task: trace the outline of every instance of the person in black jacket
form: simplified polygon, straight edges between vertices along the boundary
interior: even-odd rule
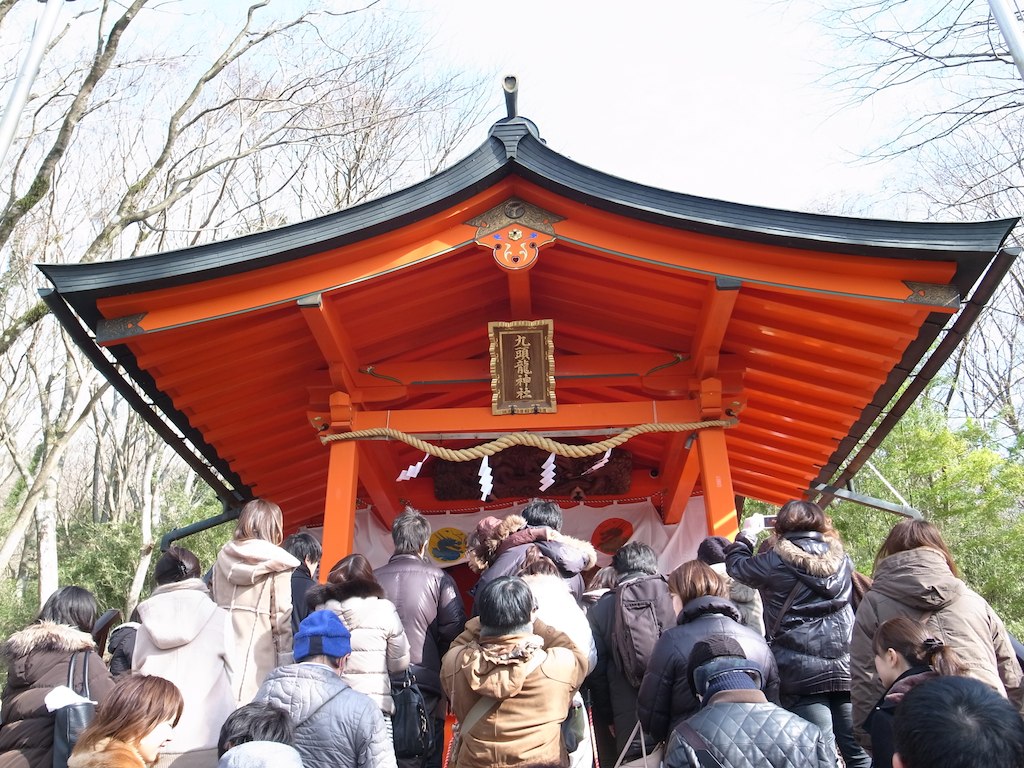
[[[854,739],[852,718],[850,652],[853,618],[851,603],[853,565],[830,521],[819,506],[811,502],[795,500],[782,505],[775,525],[776,543],[770,551],[754,556],[754,529],[749,518],[735,542],[726,551],[726,568],[731,577],[758,589],[762,595],[766,633],[778,665],[783,705],[818,726],[833,751],[837,743],[847,768],[869,768],[872,760]]]
[[[687,661],[693,694],[700,697],[702,708],[673,731],[666,748],[664,768],[699,768],[716,763],[724,768],[746,768],[751,765],[769,768],[835,768],[834,753],[828,749],[819,729],[802,718],[768,701],[760,689],[761,670],[757,663],[744,657],[744,650],[732,636],[712,636],[696,643]],[[702,760],[698,755],[699,750],[707,753]]]
[[[308,590],[316,584],[315,576],[322,554],[322,545],[316,537],[308,533],[302,532],[290,535],[281,546],[299,561],[299,565],[291,574],[292,604],[291,622],[293,635],[298,632],[299,624],[310,613],[305,596]]]
[[[761,634],[742,623],[738,608],[727,598],[728,586],[725,580],[709,566],[697,560],[680,565],[668,576],[668,587],[678,611],[678,625],[667,630],[658,640],[638,694],[637,709],[641,724],[656,742],[664,741],[674,727],[700,709],[700,703],[689,683],[690,671],[687,660],[698,641],[714,636],[728,636],[737,641],[747,658],[757,663],[763,672],[760,676],[764,692],[771,702],[779,704],[779,677],[774,657]]]
[[[466,622],[465,610],[455,582],[448,574],[425,560],[425,551],[432,529],[423,514],[408,508],[391,526],[395,552],[387,564],[375,570],[374,574],[389,600],[395,605],[410,645],[410,672],[414,675],[424,697],[427,708],[434,713],[434,751],[423,758],[399,759],[398,764],[404,768],[439,768],[443,754],[443,739],[446,704],[440,682],[441,660],[453,640],[462,633]]]
[[[637,710],[638,689],[632,685],[615,657],[613,630],[617,608],[617,593],[626,583],[658,574],[657,556],[651,547],[641,542],[629,542],[621,547],[612,558],[612,566],[617,574],[616,587],[605,593],[587,612],[597,652],[597,662],[584,683],[591,697],[597,746],[600,765],[613,765],[617,756],[629,745],[625,758],[632,759],[641,755],[640,738],[635,738],[631,746],[629,741],[638,721]]]

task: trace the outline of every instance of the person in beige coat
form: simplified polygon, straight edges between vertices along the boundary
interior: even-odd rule
[[[161,752],[157,767],[204,768],[216,765],[219,732],[225,720],[235,710],[235,699],[231,683],[233,639],[231,620],[228,612],[213,602],[206,584],[200,579],[201,567],[194,554],[184,548],[172,547],[157,562],[154,575],[157,586],[150,598],[138,605],[139,622],[132,662],[133,671],[164,678],[176,684],[184,699],[184,710],[170,740]]]
[[[385,716],[386,725],[390,730],[390,717],[394,711],[391,689],[390,676],[404,672],[410,664],[410,646],[401,620],[393,603],[386,599],[383,589],[376,580],[368,561],[360,553],[348,556],[335,565],[328,578],[328,584],[312,588],[307,596],[310,610],[328,609],[337,614],[351,634],[352,652],[341,677],[350,687],[369,696],[378,705]]]
[[[1003,623],[986,601],[959,578],[954,561],[937,528],[926,521],[903,520],[894,527],[880,549],[875,562],[874,582],[858,606],[851,643],[853,717],[858,739],[867,746],[871,740],[863,728],[864,721],[885,690],[875,671],[873,637],[879,626],[889,619],[902,616],[924,623],[935,636],[955,651],[968,667],[966,676],[980,680],[1008,698],[1020,710],[1024,701],[1021,670]]]
[[[263,680],[273,668],[292,662],[291,597],[291,573],[299,565],[298,560],[279,546],[283,538],[283,523],[281,509],[270,501],[257,499],[247,503],[241,510],[233,539],[221,549],[213,570],[212,593],[215,602],[230,613],[234,638],[232,658],[233,682],[236,704],[241,705],[252,701]]]

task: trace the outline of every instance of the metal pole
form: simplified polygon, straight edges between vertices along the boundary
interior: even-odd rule
[[[46,0],[46,5],[41,17],[37,22],[29,49],[22,64],[0,124],[0,168],[4,164],[31,87],[38,72],[44,52],[51,39],[64,0]]]
[[[1024,35],[1021,28],[1021,22],[1017,16],[1016,9],[1012,8],[1008,0],[989,0],[989,5],[1022,79],[1024,79]]]

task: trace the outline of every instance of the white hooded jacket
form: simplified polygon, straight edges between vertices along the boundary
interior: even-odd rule
[[[133,657],[133,671],[159,676],[172,681],[181,691],[185,704],[182,716],[163,752],[167,755],[216,748],[220,729],[225,719],[236,707],[231,685],[233,636],[229,614],[213,602],[206,586],[199,578],[159,586],[149,598],[138,606],[140,621]]]

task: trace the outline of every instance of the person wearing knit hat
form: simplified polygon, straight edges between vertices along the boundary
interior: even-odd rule
[[[351,650],[351,634],[339,617],[331,610],[317,610],[303,619],[294,638],[293,650],[297,663],[279,667],[268,674],[254,700],[273,704],[286,710],[295,723],[295,746],[307,766],[330,765],[371,765],[377,768],[396,768],[394,750],[379,707],[367,696],[352,689],[340,677]]]
[[[762,671],[757,663],[746,658],[743,649],[735,639],[726,635],[714,635],[696,643],[688,658],[689,680],[695,694],[701,699],[702,709],[674,729],[667,744],[664,761],[665,768],[696,768],[717,762],[724,768],[737,768],[753,765],[775,768],[834,768],[829,751],[818,727],[768,700],[760,689]]]
[[[340,670],[341,666],[334,661],[343,661],[351,652],[351,634],[337,615],[331,610],[320,610],[312,613],[300,623],[298,632],[294,638],[294,656],[296,661],[301,662],[314,657],[326,657],[329,665]]]

